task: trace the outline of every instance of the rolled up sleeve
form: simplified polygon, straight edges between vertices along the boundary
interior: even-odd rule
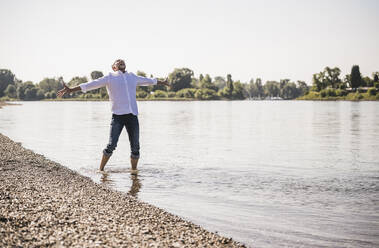
[[[83,83],[79,85],[82,91],[82,92],[86,93],[88,91],[96,89],[103,87],[105,87],[109,82],[109,75],[107,75],[92,81],[91,82]]]
[[[140,76],[135,75],[133,74],[134,76],[135,81],[136,79],[137,85],[138,86],[143,86],[156,85],[157,83],[157,79],[155,78],[148,78]]]

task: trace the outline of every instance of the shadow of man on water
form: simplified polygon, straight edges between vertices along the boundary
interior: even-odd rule
[[[130,195],[134,197],[137,197],[139,191],[142,186],[142,185],[139,178],[138,179],[138,175],[132,175],[134,174],[130,175],[130,178],[132,182],[131,187],[127,194],[128,195]],[[101,179],[101,183],[107,186],[112,186],[112,184],[113,180],[110,179],[108,173],[103,172],[100,181]]]

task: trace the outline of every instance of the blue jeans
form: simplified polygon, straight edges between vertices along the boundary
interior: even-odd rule
[[[113,114],[112,117],[110,132],[109,142],[103,152],[106,156],[111,156],[117,145],[119,137],[121,133],[124,125],[126,129],[129,137],[131,152],[131,158],[139,158],[140,155],[139,150],[140,149],[139,142],[139,126],[138,117],[132,114],[118,115]]]

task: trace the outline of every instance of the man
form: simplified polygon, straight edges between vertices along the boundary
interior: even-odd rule
[[[81,84],[74,88],[70,88],[65,84],[63,84],[64,88],[56,93],[58,97],[62,97],[64,94],[79,91],[85,92],[103,87],[106,87],[111,105],[112,115],[111,128],[109,142],[104,150],[100,166],[100,171],[103,171],[106,164],[111,156],[117,145],[119,137],[124,126],[125,126],[128,133],[131,150],[131,161],[132,173],[136,173],[138,161],[140,156],[139,133],[138,110],[136,100],[136,86],[143,86],[154,85],[156,84],[169,86],[167,79],[165,81],[137,76],[135,74],[126,72],[125,61],[118,59],[113,63],[112,68],[114,72],[93,81]]]

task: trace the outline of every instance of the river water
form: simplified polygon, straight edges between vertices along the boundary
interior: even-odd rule
[[[379,102],[257,101],[155,102],[139,102],[141,156],[138,176],[131,176],[129,169],[129,146],[126,130],[121,135],[119,144],[107,166],[105,175],[97,173],[102,150],[107,143],[111,118],[108,102],[21,102],[21,106],[6,106],[0,109],[0,132],[28,148],[114,189],[127,193],[200,225],[253,247],[276,247],[280,246],[301,247],[368,247],[379,246]]]

